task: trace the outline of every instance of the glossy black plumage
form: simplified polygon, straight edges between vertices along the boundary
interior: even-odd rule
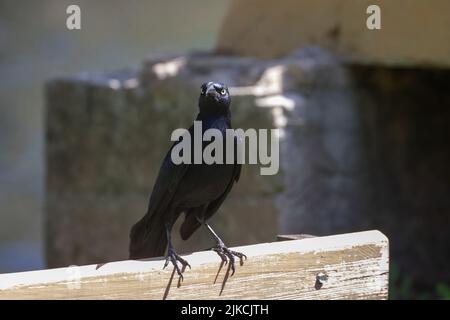
[[[181,213],[185,212],[185,219],[180,230],[183,239],[189,238],[196,229],[201,226],[201,221],[205,221],[213,215],[219,208],[240,176],[241,165],[236,163],[232,164],[174,164],[171,159],[171,150],[179,142],[176,142],[165,156],[151,195],[147,211],[144,217],[133,226],[130,233],[130,244],[129,248],[130,258],[135,259],[151,257],[163,255],[168,244],[171,228]],[[199,98],[199,113],[196,120],[201,121],[203,131],[212,128],[220,129],[225,141],[225,130],[231,128],[230,98],[228,90],[224,85],[210,82],[202,85],[202,91]],[[192,137],[194,130],[192,125],[189,131]]]

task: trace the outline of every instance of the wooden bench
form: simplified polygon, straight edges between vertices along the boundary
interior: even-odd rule
[[[166,270],[162,270],[165,260],[161,258],[135,261],[120,261],[97,265],[90,265],[25,272],[4,274],[0,274],[0,299],[247,299],[388,299],[389,254],[387,238],[379,231],[360,232],[322,237],[305,237],[299,240],[288,240],[299,238],[295,236],[278,236],[282,241],[233,248],[246,254],[249,259],[240,267],[238,262],[236,273],[231,278],[227,264],[220,268],[221,261],[217,254],[211,251],[198,252],[182,256],[191,263],[192,269],[187,269],[184,274],[184,281],[178,286],[179,279],[170,265]]]

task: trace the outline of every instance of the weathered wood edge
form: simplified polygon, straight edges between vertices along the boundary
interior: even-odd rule
[[[320,252],[350,249],[355,246],[371,245],[388,246],[388,241],[387,237],[377,230],[367,231],[330,236],[266,243],[232,248],[234,250],[244,252],[249,258],[266,255],[277,254],[290,253],[294,252],[299,253],[320,253]],[[96,264],[90,265],[80,266],[76,269],[81,278],[105,276],[127,273],[135,274],[152,272],[161,270],[164,264],[164,259],[157,258],[137,261],[129,260],[108,263],[99,268]],[[71,275],[70,267],[5,274],[0,274],[0,299],[2,291],[14,289],[24,286],[48,284],[68,281],[68,277]],[[217,262],[217,256],[214,252],[206,251],[188,254],[183,256],[190,262],[193,269],[203,265]],[[383,250],[384,254],[388,254],[388,250]],[[387,256],[385,260],[387,264],[389,260]],[[384,267],[388,271],[388,265]]]
[[[308,238],[313,238],[318,237],[313,235],[307,234],[284,234],[282,235],[277,235],[277,241],[281,241],[296,240],[300,240]]]

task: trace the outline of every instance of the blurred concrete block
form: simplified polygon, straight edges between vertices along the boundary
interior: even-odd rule
[[[264,59],[197,53],[180,56],[162,56],[148,59],[140,69],[104,74],[86,74],[50,82],[47,87],[47,203],[46,218],[47,260],[50,267],[96,263],[127,258],[128,235],[131,225],[144,214],[152,187],[161,162],[170,145],[169,137],[173,129],[191,125],[197,111],[196,103],[201,82],[212,80],[224,82],[230,86],[232,97],[233,126],[237,128],[281,128],[280,158],[281,168],[277,176],[261,176],[257,165],[244,165],[241,179],[211,222],[229,245],[242,245],[271,241],[279,234],[313,234],[317,236],[375,228],[384,231],[392,241],[392,261],[403,271],[426,283],[433,284],[448,278],[448,274],[433,272],[438,268],[443,271],[450,258],[450,240],[446,228],[450,220],[449,209],[450,153],[443,146],[448,135],[450,74],[444,70],[406,69],[347,65],[331,54],[317,48],[306,48],[279,59]],[[180,252],[209,248],[213,244],[206,230],[199,230],[191,240],[182,243],[177,237],[176,244]]]
[[[148,198],[161,162],[170,145],[169,136],[175,128],[190,126],[197,112],[196,103],[201,83],[209,80],[220,81],[229,85],[232,96],[233,124],[235,128],[281,128],[281,170],[277,176],[260,176],[258,165],[245,165],[239,182],[212,222],[230,246],[275,240],[282,219],[282,226],[291,221],[290,215],[306,211],[289,197],[297,198],[298,184],[306,184],[312,166],[320,166],[315,160],[332,161],[334,171],[340,172],[354,163],[348,162],[350,154],[341,152],[334,142],[352,147],[358,155],[357,139],[350,137],[357,128],[353,105],[346,97],[346,79],[337,61],[331,56],[317,49],[311,49],[277,60],[264,60],[197,53],[185,56],[149,58],[140,70],[127,70],[105,74],[87,74],[51,81],[47,87],[47,201],[46,213],[47,260],[50,267],[100,262],[127,258],[128,235],[131,225],[143,215],[146,209]],[[213,244],[207,232],[199,231],[190,241],[184,242],[175,239],[179,252],[209,247]],[[315,136],[316,131],[324,141],[299,141],[308,135]],[[313,97],[308,97],[312,87],[321,86],[320,98],[315,90]],[[339,188],[342,182],[338,178],[329,192]],[[335,119],[345,121],[343,125],[336,124]],[[305,154],[299,151],[306,142]],[[320,124],[324,115],[327,120],[325,125]],[[340,103],[335,107],[331,101]]]
[[[141,70],[127,70],[105,74],[95,74],[89,73],[52,81],[47,86],[47,149],[46,255],[49,267],[100,262],[127,258],[129,228],[145,213],[152,187],[162,161],[171,144],[170,135],[173,129],[189,127],[197,114],[197,101],[201,83],[212,79],[224,82],[231,86],[243,86],[255,83],[266,64],[255,60],[218,57],[200,54],[190,56],[153,58],[147,61]],[[277,211],[275,207],[275,196],[280,189],[275,177],[261,177],[257,166],[245,166],[239,183],[212,222],[229,245],[254,243],[273,240],[278,230]],[[236,128],[273,128],[272,109],[256,107],[253,95],[235,95],[233,99],[233,123]],[[214,243],[206,231],[200,230],[187,242],[175,241],[179,251],[205,249]]]

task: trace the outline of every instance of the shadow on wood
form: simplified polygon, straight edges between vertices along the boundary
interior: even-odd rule
[[[0,275],[0,299],[203,299],[387,299],[389,264],[388,239],[379,231],[362,232],[322,237],[314,237],[239,247],[233,249],[247,254],[248,259],[242,267],[237,264],[237,270],[233,277],[228,277],[227,269],[222,273],[221,259],[212,251],[197,252],[183,256],[192,266],[192,270],[186,270],[181,286],[171,285],[174,275],[173,270],[163,270],[164,260],[160,258],[135,261],[123,261],[106,263],[98,269],[98,265],[74,266],[62,268]]]

